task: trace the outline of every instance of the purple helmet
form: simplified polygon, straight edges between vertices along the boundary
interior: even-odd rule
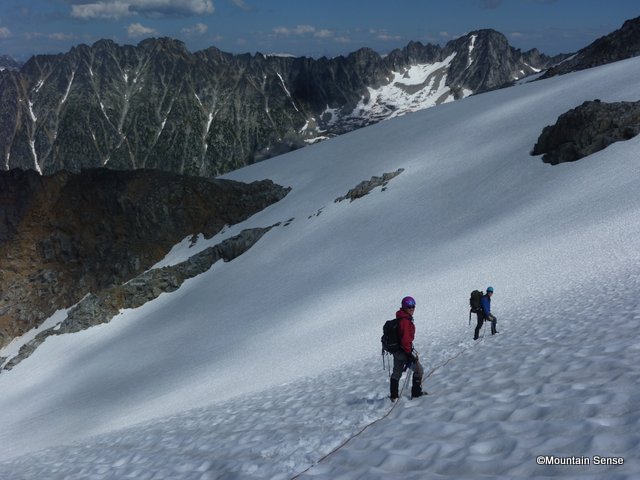
[[[408,296],[403,298],[401,304],[402,308],[414,308],[416,305],[415,299],[410,296]]]

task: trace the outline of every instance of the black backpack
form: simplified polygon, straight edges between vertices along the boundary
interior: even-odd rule
[[[383,352],[385,351],[393,354],[394,353],[400,350],[400,340],[398,328],[398,319],[393,319],[385,322],[383,329],[383,334],[381,340]]]
[[[483,295],[484,295],[482,291],[475,290],[471,292],[470,297],[470,303],[471,313],[478,313],[482,310],[481,299]]]

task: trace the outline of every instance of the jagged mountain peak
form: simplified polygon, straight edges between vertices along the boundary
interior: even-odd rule
[[[448,79],[450,87],[458,96],[463,95],[465,91],[479,92],[503,87],[529,75],[536,73],[552,64],[552,59],[541,54],[529,53],[525,54],[510,45],[505,35],[492,29],[483,29],[471,32],[464,36],[450,42],[444,48],[445,55],[456,55],[451,64],[450,75]]]
[[[380,54],[368,47],[363,47],[347,55],[347,58],[354,58],[358,59],[363,58],[371,58],[380,59]]]
[[[188,52],[186,45],[183,41],[176,39],[168,37],[160,37],[156,38],[148,38],[140,42],[137,46],[143,49],[152,49],[167,50],[172,51],[172,50]]]
[[[465,35],[450,41],[445,45],[445,50],[455,50],[467,47],[468,48],[480,49],[484,48],[503,49],[507,49],[511,48],[505,35],[492,29],[482,29],[470,32]]]
[[[386,60],[393,69],[397,70],[408,65],[417,64],[433,63],[438,60],[442,49],[438,45],[428,44],[425,45],[417,41],[411,41],[403,49],[396,49],[389,53]]]
[[[137,45],[119,45],[110,40],[100,40],[91,46],[79,45],[66,54],[34,56],[20,72],[20,81],[0,80],[0,168],[30,168],[46,174],[61,170],[103,167],[118,169],[153,168],[200,176],[214,176],[281,153],[382,120],[500,86],[531,70],[512,58],[517,56],[501,34],[492,30],[479,30],[441,47],[414,41],[384,57],[367,47],[342,57],[320,59],[267,56],[260,53],[233,55],[213,47],[191,54],[182,41],[164,37],[144,40]],[[548,67],[547,58],[537,57],[535,68]]]

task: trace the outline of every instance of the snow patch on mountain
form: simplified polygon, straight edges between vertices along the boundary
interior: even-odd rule
[[[453,53],[442,61],[428,64],[415,64],[401,71],[394,71],[385,84],[377,88],[367,87],[367,92],[352,110],[333,108],[328,106],[320,116],[320,120],[314,129],[309,128],[309,122],[302,130],[309,136],[305,141],[310,144],[330,137],[324,134],[328,131],[337,132],[350,131],[361,127],[453,101],[456,99],[453,92],[447,85],[447,72],[457,53]],[[461,93],[463,98],[473,94],[471,90],[464,88]]]
[[[350,115],[373,121],[398,117],[407,113],[431,107],[454,100],[453,94],[446,84],[447,70],[456,54],[454,53],[441,62],[414,65],[401,72],[393,72],[393,77],[389,83],[376,89],[368,87],[368,96],[363,98]]]

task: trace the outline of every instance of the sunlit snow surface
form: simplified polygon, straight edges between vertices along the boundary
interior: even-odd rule
[[[245,254],[186,282],[182,288],[88,331],[48,339],[31,357],[0,377],[0,479],[147,479],[290,478],[314,465],[302,478],[580,478],[636,478],[640,468],[640,346],[639,327],[640,193],[638,182],[640,138],[618,143],[580,162],[551,167],[528,155],[543,127],[585,100],[640,100],[640,58],[603,67],[468,98],[385,122],[234,172],[226,177],[245,181],[266,178],[293,189],[284,200],[212,239],[178,245],[162,264],[173,264],[246,228],[280,223]],[[387,371],[383,370],[379,347],[382,323],[393,315],[402,295],[416,297],[417,347],[429,376],[424,385],[430,396],[416,400],[402,399],[390,414],[317,465],[316,461],[389,411]],[[473,343],[468,320],[468,292],[491,285],[495,288],[493,303],[500,333]],[[352,203],[333,201],[363,180],[400,168],[406,169],[386,187]],[[622,456],[624,465],[537,466],[538,455],[565,457]]]

